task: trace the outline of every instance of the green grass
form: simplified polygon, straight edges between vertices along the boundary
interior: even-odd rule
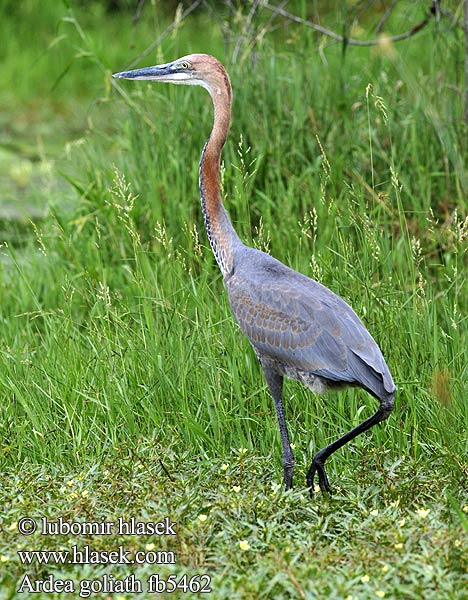
[[[349,474],[342,480],[347,489],[339,490],[332,502],[319,499],[312,502],[303,488],[285,494],[275,478],[271,460],[251,452],[235,450],[224,454],[223,459],[194,458],[175,442],[173,446],[161,445],[154,437],[138,440],[133,449],[123,445],[112,454],[102,456],[99,462],[83,460],[78,471],[28,466],[20,473],[1,480],[6,503],[3,513],[6,522],[15,524],[25,514],[40,515],[55,523],[59,514],[67,521],[117,522],[119,517],[129,522],[133,515],[142,521],[158,521],[168,514],[176,524],[177,537],[134,536],[114,534],[111,538],[100,536],[19,536],[10,526],[4,535],[8,548],[1,556],[10,557],[17,550],[59,550],[88,546],[95,550],[116,549],[121,545],[132,553],[139,551],[173,551],[177,558],[176,563],[133,567],[77,566],[53,569],[56,578],[70,578],[78,588],[80,579],[99,579],[109,572],[122,579],[133,572],[144,584],[152,573],[159,573],[164,579],[174,572],[179,577],[207,573],[212,577],[213,598],[378,598],[384,591],[387,598],[463,598],[466,566],[465,535],[459,517],[440,501],[440,492],[448,482],[435,481],[409,460],[392,463],[391,450],[380,456],[382,470],[370,477],[369,468],[376,457],[368,452],[360,453],[359,478]],[[24,571],[13,558],[9,573],[19,582]],[[45,578],[51,568],[28,569],[37,579]],[[144,594],[120,594],[117,598],[152,597]],[[412,481],[411,499],[406,493]],[[47,598],[61,597],[51,594]]]
[[[16,549],[68,549],[75,543],[113,550],[121,544],[133,551],[153,542],[157,550],[174,549],[177,565],[144,565],[135,572],[143,580],[151,573],[211,573],[215,598],[462,598],[466,587],[468,372],[467,324],[468,298],[466,127],[462,122],[461,35],[444,20],[391,50],[348,48],[344,60],[339,45],[318,49],[313,32],[293,25],[267,34],[252,54],[247,41],[236,64],[230,64],[232,45],[223,46],[223,18],[202,14],[185,22],[157,51],[158,59],[167,60],[191,51],[210,51],[228,65],[234,91],[233,123],[224,154],[223,186],[228,210],[241,238],[323,283],[351,303],[381,347],[399,388],[395,410],[388,421],[335,454],[327,464],[334,498],[307,497],[304,478],[313,453],[373,412],[376,402],[357,388],[321,398],[293,381],[285,386],[286,411],[296,457],[295,490],[282,492],[280,446],[274,408],[254,354],[232,318],[221,278],[206,239],[197,195],[198,157],[213,120],[209,98],[204,90],[110,80],[110,72],[122,70],[170,22],[155,5],[146,7],[146,18],[132,28],[129,15],[104,15],[96,3],[87,14],[51,3],[38,13],[26,2],[22,13],[3,17],[7,48],[4,71],[10,90],[0,100],[13,119],[1,142],[18,161],[27,160],[38,170],[49,164],[47,189],[33,176],[23,185],[21,170],[0,172],[8,183],[9,201],[47,203],[47,215],[32,222],[13,219],[6,209],[0,214],[2,236],[0,350],[1,507],[0,578],[4,598],[27,597],[14,592],[25,570],[39,577],[51,572],[77,581],[111,572],[123,578],[134,570],[124,567],[27,568],[19,564]],[[159,520],[167,515],[179,524],[177,539],[21,536],[15,525],[23,515],[74,520]],[[46,115],[59,115],[41,137],[17,128],[15,115],[39,101]],[[398,11],[388,26],[397,33],[422,17],[425,2]],[[42,35],[45,51],[30,80],[13,85],[14,75],[33,59]],[[41,35],[19,47],[34,18]],[[246,14],[228,24],[234,39],[245,24]],[[340,13],[322,16],[329,26],[340,31]],[[262,11],[258,29],[270,15]],[[362,16],[369,27],[375,14]],[[210,31],[201,43],[199,31]]]

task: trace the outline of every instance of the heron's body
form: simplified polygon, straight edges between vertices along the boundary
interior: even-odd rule
[[[316,392],[345,385],[360,385],[377,398],[389,396],[394,390],[393,382],[380,350],[356,314],[344,300],[319,283],[293,270],[267,254],[249,247],[243,246],[236,248],[236,268],[225,279],[233,312],[241,328],[253,345],[260,360],[269,360],[279,373],[299,380]]]
[[[194,54],[165,65],[116,74],[116,78],[145,79],[203,86],[210,92],[214,107],[214,122],[212,132],[202,152],[199,184],[203,215],[209,240],[225,281],[233,313],[242,330],[251,343],[261,364],[276,407],[282,443],[284,477],[286,488],[291,488],[294,461],[287,430],[282,401],[282,385],[284,376],[299,380],[315,392],[346,386],[360,386],[380,401],[380,407],[374,415],[316,454],[307,475],[307,482],[312,492],[314,475],[317,471],[321,490],[329,491],[329,485],[323,464],[330,454],[361,433],[386,418],[391,413],[396,388],[379,348],[358,317],[346,302],[319,283],[293,270],[267,254],[243,244],[236,233],[221,200],[219,181],[220,155],[229,129],[231,106],[231,89],[229,79],[221,63],[211,56]]]

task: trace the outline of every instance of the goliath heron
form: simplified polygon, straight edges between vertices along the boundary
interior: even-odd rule
[[[214,120],[211,134],[202,151],[199,173],[199,187],[205,227],[214,254],[224,279],[233,313],[240,327],[251,343],[260,362],[276,408],[282,444],[282,459],[285,488],[292,488],[294,460],[286,423],[282,399],[283,376],[299,380],[312,390],[321,392],[346,386],[360,386],[379,401],[379,407],[373,415],[335,441],[316,453],[307,474],[307,484],[312,495],[316,472],[322,492],[331,492],[324,464],[331,454],[363,432],[387,418],[392,410],[396,387],[379,348],[359,318],[347,303],[321,284],[291,269],[264,252],[244,245],[239,238],[222,203],[219,180],[220,158],[230,124],[232,98],[230,80],[222,64],[212,56],[204,54],[192,54],[169,63],[115,74],[116,78],[157,81],[202,86],[210,93],[214,107]]]

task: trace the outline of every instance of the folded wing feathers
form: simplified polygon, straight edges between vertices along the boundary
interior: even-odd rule
[[[241,328],[258,351],[279,361],[316,374],[336,382],[358,383],[380,398],[394,393],[395,387],[380,350],[358,317],[345,301],[320,284],[281,265],[288,270],[288,280],[284,283],[281,277],[272,277],[270,281],[253,282],[237,275],[232,277],[227,284],[233,312]],[[291,284],[291,272],[294,276]]]

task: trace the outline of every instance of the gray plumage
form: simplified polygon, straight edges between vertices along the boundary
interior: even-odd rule
[[[359,385],[377,398],[387,399],[395,393],[395,386],[379,348],[357,315],[345,301],[318,282],[295,271],[264,252],[239,244],[234,252],[235,270],[225,278],[232,310],[242,330],[252,344],[259,358],[271,360],[283,374],[301,381],[313,389],[323,389],[346,385]]]
[[[316,454],[307,475],[307,483],[312,495],[314,478],[317,473],[321,490],[329,493],[330,488],[324,465],[327,458],[339,448],[390,415],[396,388],[379,348],[355,313],[346,302],[319,283],[293,270],[261,251],[245,246],[238,238],[222,202],[219,181],[220,158],[230,124],[232,96],[229,78],[222,64],[211,55],[193,54],[167,64],[114,74],[118,78],[150,80],[202,86],[210,93],[214,108],[213,128],[201,156],[199,175],[200,196],[205,226],[214,255],[224,277],[233,313],[242,330],[252,344],[262,366],[276,409],[281,436],[284,479],[286,490],[292,486],[294,459],[287,429],[282,400],[283,376],[297,379],[313,390],[321,392],[345,386],[360,386],[380,401],[380,406],[372,416]]]
[[[345,301],[321,284],[297,272],[261,251],[245,246],[240,242],[234,245],[234,269],[224,277],[232,310],[240,327],[251,343],[261,364],[276,407],[283,449],[283,470],[286,489],[291,488],[294,463],[282,401],[282,385],[284,376],[298,380],[315,392],[322,392],[347,386],[360,386],[380,401],[380,407],[374,415],[316,454],[307,475],[307,482],[312,495],[314,475],[318,473],[320,488],[325,492],[331,492],[324,466],[326,459],[335,451],[375,424],[387,418],[393,408],[396,387],[379,348],[357,315]]]

